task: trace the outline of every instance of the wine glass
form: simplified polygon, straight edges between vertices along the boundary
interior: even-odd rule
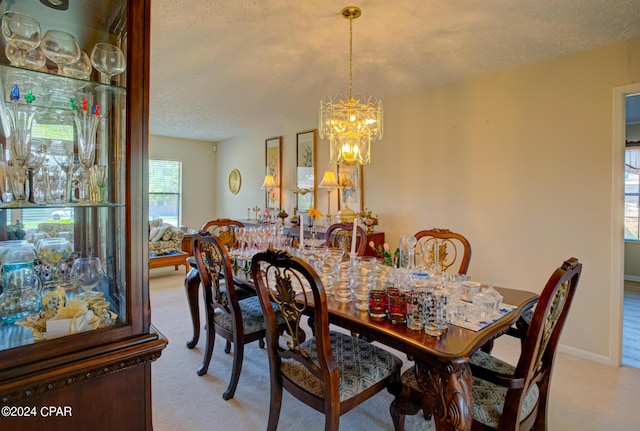
[[[103,280],[105,273],[101,262],[98,257],[76,258],[69,273],[70,281],[74,287],[84,291],[80,296],[87,298],[95,295],[98,292],[93,292],[93,289]]]
[[[90,180],[92,187],[96,191],[94,200],[101,203],[105,202],[105,198],[104,193],[106,185],[107,179],[107,167],[104,165],[93,165],[90,170]]]
[[[126,65],[126,59],[120,48],[114,45],[106,43],[98,43],[93,47],[91,54],[91,62],[94,68],[100,72],[101,83],[110,85],[111,77],[124,72]]]
[[[58,74],[65,75],[65,66],[76,62],[80,59],[81,51],[75,37],[69,33],[59,30],[48,30],[44,35],[41,42],[40,48],[46,57],[58,65]]]
[[[41,42],[41,31],[39,22],[34,18],[28,15],[18,12],[11,11],[3,13],[1,23],[2,33],[7,43],[5,50],[7,57],[12,65],[17,66],[25,66],[25,57],[29,51],[34,50]]]

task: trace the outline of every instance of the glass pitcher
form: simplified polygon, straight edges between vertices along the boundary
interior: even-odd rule
[[[42,303],[41,282],[34,269],[35,254],[33,244],[0,244],[0,257],[2,265],[2,294],[0,294],[0,321],[6,324],[12,324],[26,316],[41,311]]]

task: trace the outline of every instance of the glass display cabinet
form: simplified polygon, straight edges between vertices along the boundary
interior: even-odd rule
[[[0,395],[3,407],[0,429],[152,429],[150,390],[151,362],[159,357],[167,342],[150,324],[147,257],[147,194],[149,31],[150,0],[21,0],[17,2],[0,2],[2,48],[0,55],[0,365]],[[56,415],[48,414],[51,406],[59,408]]]

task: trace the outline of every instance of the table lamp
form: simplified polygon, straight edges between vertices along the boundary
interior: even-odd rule
[[[271,196],[271,191],[277,188],[278,188],[273,175],[266,175],[263,184],[262,183],[261,189],[263,189],[267,190],[267,203],[270,208]]]
[[[331,220],[330,208],[331,196],[330,198],[332,189],[336,189],[340,187],[340,186],[337,180],[336,174],[332,171],[326,171],[319,185],[320,188],[326,188],[328,193],[328,208],[326,216],[328,220]]]

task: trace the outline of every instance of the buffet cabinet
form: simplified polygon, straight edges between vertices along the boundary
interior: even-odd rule
[[[86,429],[151,430],[151,363],[158,358],[168,341],[151,325],[147,267],[148,247],[147,197],[150,0],[21,0],[17,2],[0,2],[3,52],[0,56],[0,277],[0,396],[2,407],[0,430],[65,430]]]

